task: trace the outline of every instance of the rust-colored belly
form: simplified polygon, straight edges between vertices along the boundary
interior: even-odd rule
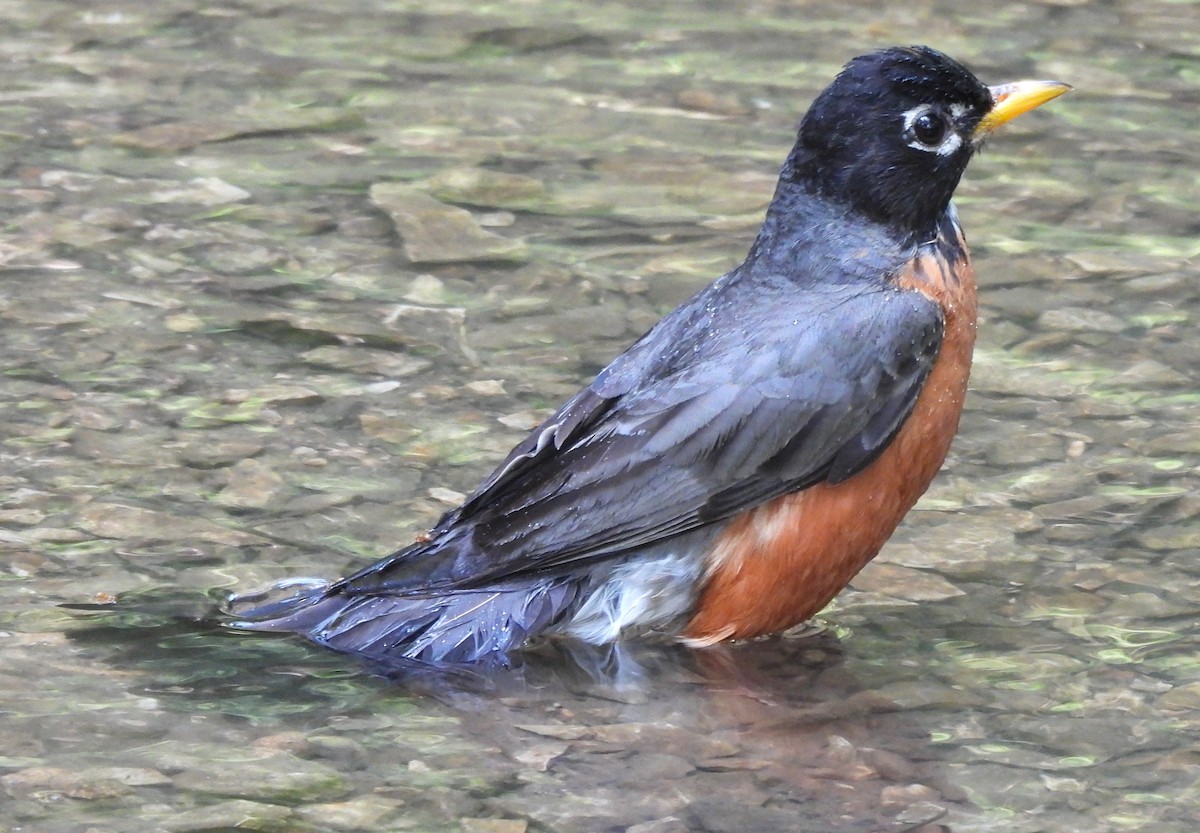
[[[939,252],[931,252],[919,258],[897,284],[930,296],[942,306],[946,325],[938,357],[908,419],[882,454],[866,470],[837,485],[819,484],[796,494],[782,496],[734,518],[708,554],[708,577],[683,636],[690,644],[709,644],[730,638],[745,638],[782,630],[814,616],[876,555],[909,509],[923,494],[941,466],[956,432],[966,391],[975,336],[977,304],[973,272],[967,256],[951,263]]]

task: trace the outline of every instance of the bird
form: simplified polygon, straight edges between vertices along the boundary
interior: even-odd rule
[[[1027,81],[987,86],[961,63],[928,46],[883,48],[851,59],[807,109],[756,238],[743,262],[673,310],[530,433],[468,497],[410,545],[338,581],[289,584],[282,599],[259,596],[229,624],[241,630],[297,633],[320,645],[368,659],[445,666],[503,665],[544,640],[573,640],[602,646],[633,638],[667,638],[697,648],[781,632],[814,617],[875,556],[940,470],[960,423],[976,335],[977,297],[973,266],[951,197],[973,155],[998,126],[1072,89],[1059,81]]]

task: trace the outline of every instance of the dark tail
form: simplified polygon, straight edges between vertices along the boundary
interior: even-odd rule
[[[334,585],[303,580],[280,583],[264,592],[232,598],[228,605],[236,620],[228,625],[239,630],[297,633],[333,649],[378,660],[410,660],[430,664],[507,663],[507,654],[561,619],[574,604],[579,591],[578,581],[562,578],[543,578],[479,589],[455,590],[437,594],[344,593]],[[269,598],[280,590],[290,594],[283,598]]]

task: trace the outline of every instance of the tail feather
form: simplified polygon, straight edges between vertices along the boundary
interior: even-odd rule
[[[580,589],[578,580],[558,577],[476,589],[445,592],[436,595],[346,594],[326,584],[306,584],[299,593],[239,611],[239,604],[264,598],[262,594],[230,601],[236,620],[229,626],[242,630],[298,633],[315,642],[338,650],[380,658],[413,660],[433,664],[455,664],[484,662],[505,663],[507,653],[522,646],[527,640],[557,622],[575,606]]]

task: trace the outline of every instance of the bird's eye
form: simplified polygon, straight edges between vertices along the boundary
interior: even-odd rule
[[[940,145],[945,137],[948,127],[947,122],[941,117],[929,111],[916,116],[911,125],[912,136],[919,142],[929,147],[936,147]]]
[[[903,114],[904,140],[909,147],[923,152],[934,153],[941,157],[949,157],[957,153],[962,146],[964,140],[962,135],[954,129],[954,124],[960,121],[965,112],[959,110],[960,105],[951,104],[948,112],[931,104],[921,104]]]

